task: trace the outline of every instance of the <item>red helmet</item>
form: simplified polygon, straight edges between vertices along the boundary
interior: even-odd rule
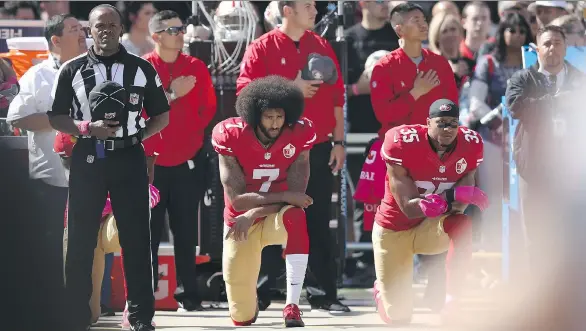
[[[75,145],[77,138],[71,135],[62,132],[58,132],[55,138],[53,149],[55,153],[59,154],[62,157],[71,157],[72,153],[73,146]]]

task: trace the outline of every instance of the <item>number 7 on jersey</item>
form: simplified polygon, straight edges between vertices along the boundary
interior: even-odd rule
[[[266,179],[261,185],[259,192],[265,193],[268,192],[273,181],[277,179],[279,177],[280,169],[276,168],[278,169],[254,169],[253,172],[253,179],[258,180],[262,180],[266,178]]]

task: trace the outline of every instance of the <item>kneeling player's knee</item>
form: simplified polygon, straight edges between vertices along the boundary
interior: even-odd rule
[[[288,236],[285,254],[308,254],[309,248],[309,239],[307,231],[307,224],[305,211],[302,208],[294,207],[285,211],[283,215],[283,223]]]
[[[459,237],[459,238],[471,236],[470,237],[471,240],[472,225],[472,221],[470,217],[466,215],[462,214],[453,214],[448,216],[444,219],[443,224],[444,232],[452,239]]]

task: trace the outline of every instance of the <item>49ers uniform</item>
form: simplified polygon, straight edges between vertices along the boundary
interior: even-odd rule
[[[287,172],[291,164],[297,159],[301,152],[311,148],[316,139],[316,134],[311,122],[303,117],[293,128],[285,127],[281,134],[269,148],[262,146],[252,128],[239,118],[229,118],[217,124],[212,132],[212,143],[216,152],[222,155],[234,157],[238,160],[245,177],[247,192],[283,192],[287,190]],[[254,321],[257,307],[256,294],[257,279],[260,269],[262,248],[269,245],[292,244],[286,239],[295,235],[284,221],[286,211],[295,209],[302,213],[302,209],[285,206],[277,213],[256,221],[249,231],[248,240],[236,242],[232,237],[223,241],[223,274],[226,285],[231,318],[236,325],[248,325]],[[225,194],[225,233],[234,223],[234,219],[243,213],[235,210]],[[298,229],[306,239],[306,224],[299,224]]]
[[[376,291],[379,293],[383,308],[390,319],[394,321],[410,320],[413,306],[412,289],[412,276],[413,270],[412,259],[414,254],[437,254],[445,252],[449,246],[451,237],[444,228],[444,221],[450,214],[445,214],[435,218],[427,218],[409,219],[400,209],[391,192],[387,175],[385,181],[385,195],[377,211],[372,239],[377,279]],[[423,197],[428,194],[440,194],[451,187],[463,177],[477,168],[483,160],[483,143],[481,137],[474,131],[463,127],[459,127],[454,147],[440,158],[428,139],[428,127],[421,125],[403,125],[387,131],[381,151],[381,156],[387,164],[401,166],[406,169]]]

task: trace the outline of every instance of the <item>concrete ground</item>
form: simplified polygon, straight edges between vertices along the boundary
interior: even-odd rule
[[[346,298],[345,303],[351,306],[352,313],[341,315],[333,315],[325,312],[311,311],[306,302],[302,302],[303,319],[306,325],[305,329],[311,330],[332,329],[348,329],[359,328],[364,331],[371,330],[379,330],[387,327],[382,323],[374,308],[374,303],[372,299],[372,291],[364,289],[342,289],[339,294]],[[232,324],[224,303],[224,308],[211,309],[205,312],[183,313],[164,311],[157,311],[154,321],[157,325],[157,330],[189,331],[194,330],[237,330]],[[414,292],[417,297],[415,313],[410,327],[392,328],[399,331],[416,329],[422,331],[442,329],[441,319],[439,315],[422,306],[421,297],[423,286],[414,284]],[[284,328],[281,316],[284,303],[272,303],[267,311],[260,312],[257,322],[251,327],[246,327],[245,330],[268,330]],[[479,317],[495,308],[486,300],[482,299],[481,295],[468,295],[466,307],[467,311],[466,317],[473,321],[477,321],[483,317]],[[120,330],[119,324],[122,316],[118,312],[117,316],[101,318],[99,324],[91,329],[95,331],[102,330]],[[464,330],[479,330],[478,326],[471,328],[469,324]],[[444,329],[453,330],[457,328],[443,328]]]

